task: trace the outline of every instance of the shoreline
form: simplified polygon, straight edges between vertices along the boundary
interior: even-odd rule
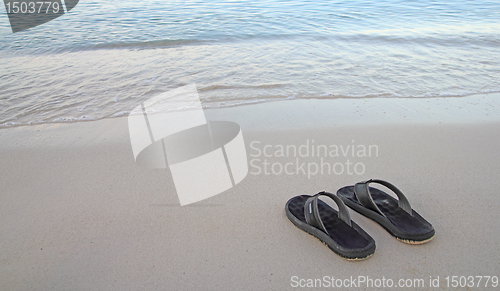
[[[261,104],[218,109],[205,109],[205,114],[208,120],[231,120],[246,128],[287,129],[313,128],[346,125],[371,125],[416,124],[458,124],[495,123],[500,121],[500,93],[492,93],[488,94],[478,94],[464,97],[408,98],[316,99],[289,100],[282,102],[272,102]]]
[[[245,127],[286,128],[293,128],[356,124],[360,125],[368,123],[372,124],[415,123],[423,124],[442,123],[457,123],[496,122],[500,121],[500,93],[490,93],[456,97],[402,98],[372,98],[298,99],[275,101],[218,108],[205,108],[204,112],[208,120],[231,120]],[[97,119],[89,119],[85,116],[66,122],[53,122],[0,126],[0,131],[11,128],[59,124],[71,124],[83,122],[90,122],[127,117],[128,113],[120,116]],[[255,118],[255,114],[261,117]]]

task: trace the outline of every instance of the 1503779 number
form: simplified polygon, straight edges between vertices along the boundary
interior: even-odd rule
[[[455,288],[460,287],[462,288],[467,287],[472,288],[476,287],[477,288],[486,288],[490,287],[497,288],[499,281],[498,276],[447,276],[445,278],[448,289],[450,287]]]
[[[9,1],[5,3],[8,14],[13,13],[15,14],[20,13],[35,13],[39,14],[44,13],[59,13],[60,6],[58,2],[45,1],[27,2],[13,2]]]

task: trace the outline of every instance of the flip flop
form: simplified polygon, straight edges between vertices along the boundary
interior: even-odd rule
[[[400,190],[390,183],[382,180],[374,179],[358,183],[353,186],[349,186],[339,189],[337,192],[338,197],[349,207],[380,224],[383,227],[393,236],[405,243],[412,244],[423,244],[433,239],[435,232],[433,226],[415,211],[411,207],[407,199]],[[377,183],[387,187],[395,193],[400,200],[395,199],[388,194],[381,190],[367,186],[371,183]]]
[[[360,227],[356,223],[352,222],[347,208],[342,201],[338,197],[331,193],[325,192],[321,192],[313,196],[302,195],[291,198],[287,203],[285,208],[287,216],[294,225],[317,238],[328,246],[334,252],[344,258],[350,260],[359,260],[366,259],[374,253],[375,249],[375,241]],[[337,205],[339,210],[338,212],[324,202],[318,199],[321,195],[331,198]]]

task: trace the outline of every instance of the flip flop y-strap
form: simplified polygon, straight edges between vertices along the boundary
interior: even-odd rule
[[[313,226],[323,231],[327,234],[329,234],[325,227],[319,213],[318,206],[318,198],[321,196],[326,196],[330,198],[337,204],[338,208],[338,217],[348,225],[352,226],[351,222],[350,215],[347,208],[340,198],[333,194],[328,192],[323,191],[307,199],[304,206],[304,213],[305,219],[308,224]]]
[[[356,183],[354,186],[354,193],[359,202],[365,207],[376,212],[385,217],[386,216],[378,207],[373,200],[368,185],[371,183],[377,183],[383,185],[391,190],[397,195],[398,199],[398,206],[410,215],[413,216],[413,212],[409,202],[402,192],[398,188],[392,184],[386,181],[377,179],[372,179],[362,182]]]

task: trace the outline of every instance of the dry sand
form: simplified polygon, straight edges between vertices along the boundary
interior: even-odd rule
[[[329,145],[377,145],[378,156],[327,158],[329,162],[361,163],[365,166],[363,174],[317,174],[309,177],[301,172],[292,175],[256,174],[256,168],[251,166],[249,175],[232,189],[204,201],[183,207],[179,203],[169,171],[141,168],[133,159],[126,118],[120,118],[72,124],[49,124],[0,130],[0,229],[0,280],[2,290],[277,290],[292,289],[293,279],[321,279],[325,276],[344,279],[366,276],[372,279],[392,279],[396,285],[399,279],[423,279],[423,290],[431,289],[429,279],[439,277],[440,289],[447,289],[445,276],[500,276],[499,218],[500,154],[499,120],[462,121],[436,118],[397,122],[378,118],[365,125],[313,112],[329,112],[329,100],[308,104],[281,102],[207,112],[207,118],[235,121],[241,125],[249,155],[258,153],[249,146],[302,145],[306,142]],[[405,193],[413,207],[435,226],[437,236],[430,243],[417,246],[403,244],[392,237],[376,223],[352,211],[350,216],[376,240],[376,253],[366,261],[352,262],[342,259],[313,237],[294,226],[285,216],[284,205],[289,198],[302,194],[314,194],[322,190],[334,192],[339,188],[369,178],[385,179],[395,184]],[[249,157],[256,166],[266,159],[272,163],[295,162],[295,157]],[[300,161],[319,164],[318,157],[308,157]],[[286,110],[288,105],[302,109]]]

